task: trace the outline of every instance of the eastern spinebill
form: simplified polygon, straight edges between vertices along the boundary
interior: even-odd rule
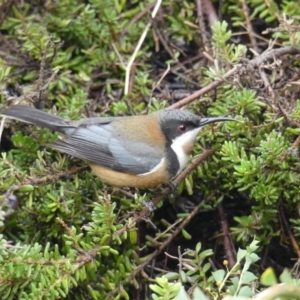
[[[215,122],[236,120],[225,117],[219,117],[203,118],[185,110],[173,109],[164,109],[148,115],[117,117],[96,117],[73,121],[26,106],[20,105],[15,105],[1,111],[3,116],[50,129],[65,134],[63,138],[48,145],[53,148],[86,161],[97,176],[105,183],[115,187],[125,187],[146,188],[155,187],[168,182],[179,174],[186,165],[193,148],[197,134],[204,125]]]

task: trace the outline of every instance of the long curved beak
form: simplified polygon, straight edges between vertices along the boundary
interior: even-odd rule
[[[236,119],[225,117],[212,117],[208,118],[201,118],[199,126],[201,127],[208,124],[216,122],[227,121],[237,121]]]

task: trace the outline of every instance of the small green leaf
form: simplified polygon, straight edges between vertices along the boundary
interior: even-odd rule
[[[225,271],[221,269],[219,270],[218,270],[214,272],[212,272],[212,275],[216,282],[222,282],[225,276]]]
[[[273,269],[273,268],[270,267],[266,269],[261,276],[260,280],[261,284],[268,286],[271,286],[277,284],[278,282],[276,275]]]
[[[284,269],[284,271],[282,273],[279,277],[281,283],[288,283],[292,284],[294,283],[294,279],[293,279],[291,274],[288,269]]]
[[[244,284],[246,284],[256,280],[258,277],[256,276],[252,273],[248,271],[247,271],[243,273],[242,282]]]

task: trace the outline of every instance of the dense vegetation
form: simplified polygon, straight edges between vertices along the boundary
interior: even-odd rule
[[[299,153],[300,133],[300,106],[299,73],[300,47],[299,2],[290,0],[190,1],[141,1],[82,0],[38,1],[4,0],[0,4],[0,109],[15,104],[29,105],[74,120],[91,116],[118,116],[149,113],[165,107],[182,107],[203,116],[232,116],[238,121],[206,126],[200,134],[193,152],[193,161],[175,182],[179,184],[177,192],[172,192],[169,187],[153,190],[118,190],[107,187],[81,161],[53,150],[45,145],[57,138],[57,133],[8,120],[1,127],[0,192],[0,299],[175,299],[221,299],[226,296],[271,299],[277,296],[299,299],[300,291],[299,283],[300,233],[299,209],[300,161]],[[156,211],[150,211],[150,200],[157,206]]]

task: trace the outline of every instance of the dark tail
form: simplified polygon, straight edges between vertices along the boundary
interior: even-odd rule
[[[66,120],[62,118],[42,111],[28,106],[18,105],[14,105],[5,109],[1,112],[1,116],[2,115],[9,118],[18,120],[24,122],[47,128],[55,131],[64,132],[64,127],[59,126],[58,122],[66,122]]]

